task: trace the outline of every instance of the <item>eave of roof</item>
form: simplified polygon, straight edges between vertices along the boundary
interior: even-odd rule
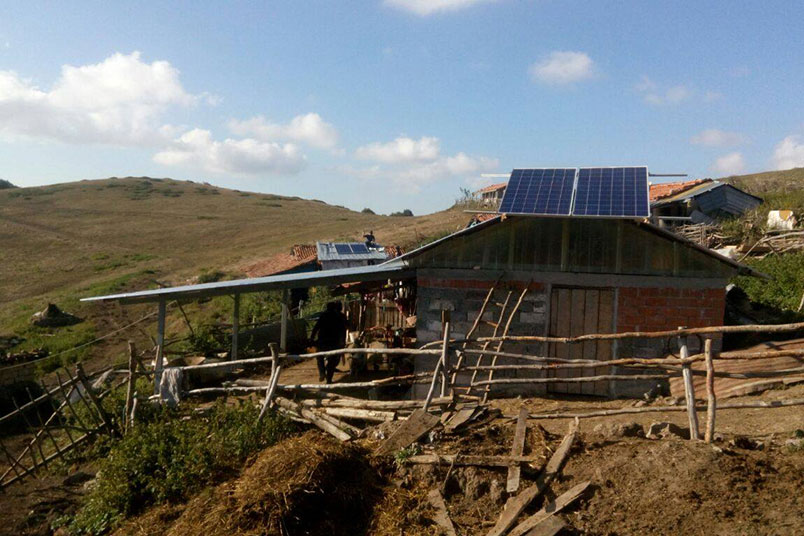
[[[404,279],[415,275],[415,270],[409,269],[406,264],[394,258],[393,262],[380,265],[276,275],[264,277],[171,287],[142,291],[84,298],[80,301],[118,301],[122,303],[141,303],[174,300],[194,300],[207,297],[256,292],[269,290],[299,288],[339,284],[353,282],[389,279]]]

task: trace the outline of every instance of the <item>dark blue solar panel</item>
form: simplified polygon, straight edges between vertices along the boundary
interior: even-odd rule
[[[369,251],[366,245],[361,243],[353,243],[351,244],[350,244],[352,251],[355,254],[367,254],[370,252]]]
[[[523,169],[513,170],[499,209],[500,213],[547,215],[569,215],[576,172],[576,168],[561,168],[559,169]]]
[[[573,213],[577,215],[625,217],[649,217],[648,192],[648,173],[646,167],[616,167],[614,168],[583,168],[579,170]]]
[[[352,254],[352,250],[349,244],[335,244],[335,246],[336,250],[339,255],[350,255]]]

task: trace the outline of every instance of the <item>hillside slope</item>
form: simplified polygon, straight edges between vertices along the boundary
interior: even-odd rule
[[[380,243],[410,244],[457,227],[468,219],[459,209],[421,217],[393,217],[359,213],[319,201],[236,191],[187,181],[141,178],[110,179],[0,191],[0,304],[0,331],[8,327],[3,322],[62,298],[72,300],[109,288],[153,286],[152,279],[179,284],[205,270],[236,271],[236,266],[283,251],[294,244],[318,240],[361,239],[362,232],[372,229]]]
[[[804,168],[796,168],[788,170],[773,171],[730,177],[721,179],[755,195],[761,196],[769,194],[773,195],[804,190]]]

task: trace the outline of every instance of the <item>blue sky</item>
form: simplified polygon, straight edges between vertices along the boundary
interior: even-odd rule
[[[142,175],[206,181],[225,187],[315,198],[357,209],[370,207],[381,213],[410,207],[417,215],[448,207],[462,188],[481,186],[483,173],[506,173],[515,167],[647,164],[653,172],[689,173],[692,178],[804,166],[804,2],[626,2],[535,0],[380,0],[345,2],[295,0],[284,2],[8,2],[0,6],[0,176],[22,186],[113,176]]]

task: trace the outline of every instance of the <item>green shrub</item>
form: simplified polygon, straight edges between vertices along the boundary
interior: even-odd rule
[[[794,254],[770,255],[761,259],[746,260],[750,266],[770,276],[770,280],[744,276],[736,278],[735,283],[744,290],[750,299],[754,302],[784,310],[797,311],[804,292],[804,253],[792,253]]]
[[[234,408],[225,406],[221,401],[207,417],[188,420],[175,418],[163,419],[147,424],[139,424],[124,438],[112,446],[101,464],[97,483],[71,523],[71,531],[80,534],[101,534],[113,528],[126,517],[140,512],[151,504],[183,501],[210,483],[235,474],[248,457],[290,435],[295,429],[291,422],[271,412],[257,425],[258,409],[249,403]]]

